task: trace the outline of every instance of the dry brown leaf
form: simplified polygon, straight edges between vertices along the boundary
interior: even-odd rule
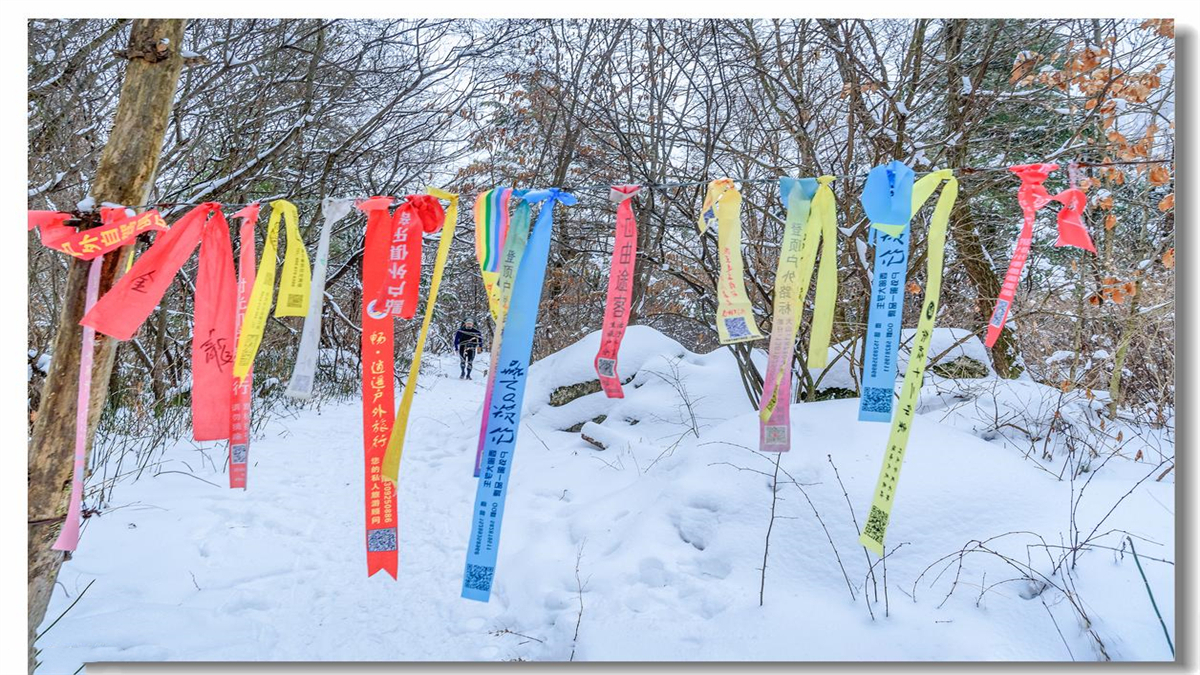
[[[1158,209],[1163,212],[1171,211],[1174,207],[1174,194],[1172,193],[1162,199],[1158,205]]]
[[[1111,210],[1113,206],[1113,199],[1111,195],[1108,195],[1099,200],[1097,204],[1101,209],[1107,210]]]
[[[1162,264],[1167,269],[1172,269],[1175,265],[1175,252],[1173,247],[1165,252],[1162,257]]]
[[[1111,213],[1106,216],[1104,223],[1105,230],[1110,230],[1114,229],[1117,224],[1117,218]]]
[[[1151,184],[1157,186],[1161,186],[1169,184],[1171,180],[1170,170],[1165,165],[1159,165],[1150,169],[1148,179]]]
[[[913,294],[918,294],[922,292],[922,287],[914,281],[910,281],[907,286],[907,292]]]
[[[1135,461],[1140,461],[1143,457],[1143,453],[1142,449],[1139,449],[1135,456]],[[1120,440],[1118,436],[1118,441]]]
[[[1034,69],[1042,56],[1036,52],[1026,51],[1020,53],[1014,61],[1010,78],[1010,84],[1017,84],[1033,74]]]

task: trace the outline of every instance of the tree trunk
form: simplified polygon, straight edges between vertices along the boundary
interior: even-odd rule
[[[978,315],[986,328],[1001,289],[1000,279],[992,268],[975,224],[970,206],[970,187],[963,184],[951,218],[955,248],[975,289]],[[967,166],[967,148],[970,124],[966,102],[962,93],[963,68],[961,63],[967,22],[961,18],[946,21],[945,34],[945,55],[947,67],[947,133],[957,133],[957,140],[949,148],[949,166]],[[1015,378],[1020,374],[1019,352],[1012,330],[1005,327],[990,351],[994,368],[1000,377]]]
[[[28,499],[28,588],[29,672],[36,668],[35,638],[45,613],[64,554],[51,549],[65,518],[71,486],[81,340],[88,262],[71,259],[50,367],[29,448]],[[90,191],[96,201],[135,205],[145,204],[152,185],[182,65],[179,50],[186,20],[138,19],[132,23],[128,51],[121,55],[129,59],[111,132]],[[88,424],[88,450],[106,397],[118,342],[97,333]],[[133,248],[125,245],[116,255],[108,255],[103,262],[100,284],[101,294],[113,286]]]

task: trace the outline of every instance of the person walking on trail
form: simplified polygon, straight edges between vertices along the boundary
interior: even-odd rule
[[[454,346],[460,357],[460,379],[471,380],[473,361],[477,352],[482,346],[482,335],[471,320],[466,320],[456,332],[454,338]]]

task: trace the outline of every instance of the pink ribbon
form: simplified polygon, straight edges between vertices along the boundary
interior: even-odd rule
[[[91,378],[94,357],[95,329],[84,325],[83,331],[79,373],[75,447],[72,486],[68,512],[59,536],[51,549],[62,551],[75,551],[78,545],[81,522],[81,509],[90,400]],[[85,314],[96,302],[98,297],[100,274],[103,262],[103,254],[91,260],[86,287]]]
[[[232,382],[229,452],[229,478],[230,488],[247,488],[249,430],[251,419],[251,393],[253,377],[253,365],[241,381],[235,377]],[[255,280],[255,247],[254,228],[259,215],[260,203],[253,203],[240,210],[231,217],[243,219],[239,231],[240,251],[237,286],[237,308],[233,335],[239,335]]]
[[[988,348],[994,345],[1002,331],[1014,301],[1016,290],[1032,244],[1034,223],[1037,211],[1053,201],[1058,201],[1064,206],[1057,214],[1058,236],[1054,246],[1072,246],[1095,252],[1094,246],[1082,220],[1082,212],[1086,204],[1086,196],[1083,191],[1073,187],[1056,195],[1050,195],[1043,184],[1050,173],[1059,168],[1058,164],[1050,163],[1011,166],[1010,170],[1020,178],[1022,184],[1018,190],[1018,201],[1024,215],[1023,226],[1019,236],[1017,247],[1008,269],[988,327],[985,343]]]
[[[617,399],[624,398],[620,378],[617,372],[617,359],[620,345],[627,326],[632,303],[633,279],[637,249],[637,224],[632,208],[632,199],[642,187],[634,185],[620,185],[611,187],[610,200],[618,203],[616,229],[600,349],[593,363],[603,390],[608,398]]]

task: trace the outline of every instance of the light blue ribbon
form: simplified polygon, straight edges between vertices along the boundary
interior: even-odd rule
[[[812,200],[814,198],[819,185],[816,178],[806,178],[800,179],[789,177],[780,177],[779,184],[782,202],[788,207],[788,215],[797,218],[802,226],[806,223]]]
[[[523,196],[526,203],[545,202],[541,208],[519,267],[508,312],[490,401],[482,463],[472,510],[472,522],[462,588],[462,597],[485,602],[489,601],[496,566],[504,507],[511,476],[525,388],[531,357],[533,337],[544,281],[553,225],[553,208],[557,202],[567,206],[577,203],[575,197],[557,188],[531,190]]]
[[[874,167],[869,173],[860,200],[871,223],[870,241],[875,247],[873,277],[869,307],[860,399],[859,420],[885,422],[891,421],[905,289],[912,210],[913,171],[900,161]],[[904,228],[894,236],[880,229],[880,225]]]

